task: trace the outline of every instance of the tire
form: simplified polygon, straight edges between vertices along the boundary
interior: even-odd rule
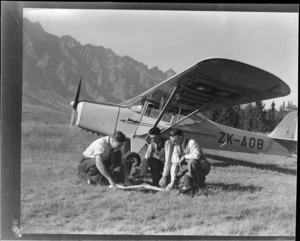
[[[135,172],[136,167],[138,167],[139,166],[141,162],[141,158],[140,157],[137,153],[133,152],[130,152],[130,151],[124,156],[126,157],[124,157],[127,168],[128,174],[131,175],[134,170]]]
[[[141,159],[139,155],[140,154],[138,154],[134,152],[128,152],[125,156],[125,161],[127,164],[131,164],[132,167],[136,167],[140,165],[141,161]]]

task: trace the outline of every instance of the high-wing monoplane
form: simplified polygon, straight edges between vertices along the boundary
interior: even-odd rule
[[[120,130],[129,138],[125,146],[125,152],[131,151],[138,158],[136,154],[140,152],[145,145],[148,131],[152,127],[157,126],[161,129],[163,135],[167,135],[171,127],[178,127],[184,132],[186,137],[196,139],[202,148],[229,151],[288,156],[295,152],[297,144],[297,126],[298,112],[290,112],[275,129],[271,134],[265,135],[238,129],[215,123],[203,116],[201,112],[224,108],[285,96],[291,92],[289,86],[279,78],[264,70],[244,63],[227,59],[214,58],[204,60],[188,68],[182,72],[168,79],[139,95],[120,104],[107,103],[79,100],[81,84],[80,80],[75,99],[71,104],[77,115],[76,126],[101,135],[112,135],[116,130]],[[71,126],[73,122],[74,115],[72,115]]]

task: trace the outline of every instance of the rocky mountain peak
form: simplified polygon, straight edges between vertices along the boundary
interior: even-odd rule
[[[64,35],[66,36],[63,36],[60,38],[61,42],[62,42],[68,46],[68,47],[72,48],[78,45],[81,45],[79,41],[78,41],[74,38],[68,35]]]
[[[169,78],[175,75],[177,73],[172,69],[171,68],[169,69],[165,72],[164,73],[167,77],[168,78]]]
[[[27,28],[25,29],[29,28],[29,30],[34,31],[40,32],[44,32],[44,28],[42,26],[39,22],[31,22],[29,19],[25,18],[23,20],[23,28]]]
[[[120,103],[137,95],[145,91],[170,77],[175,72],[169,70],[165,73],[156,66],[150,69],[144,64],[128,56],[119,56],[113,50],[99,46],[95,46],[91,44],[81,45],[80,42],[71,36],[67,35],[60,37],[45,32],[40,23],[32,23],[28,19],[24,19],[24,34],[28,37],[24,38],[23,61],[23,100],[26,106],[34,106],[39,105],[46,106],[52,111],[63,110],[64,115],[70,107],[70,102],[74,97],[79,80],[82,76],[83,83],[80,98],[95,101],[102,101],[114,103]]]

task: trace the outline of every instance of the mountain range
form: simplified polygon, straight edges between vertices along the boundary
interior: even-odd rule
[[[165,72],[161,71],[157,66],[149,69],[148,66],[128,56],[119,56],[111,49],[89,44],[83,45],[73,37],[68,35],[60,37],[54,35],[46,32],[39,22],[32,22],[24,17],[23,24],[24,33],[23,44],[23,79],[22,120],[29,120],[49,122],[56,122],[66,123],[70,117],[71,109],[70,103],[74,98],[78,83],[81,77],[83,82],[80,98],[95,101],[101,101],[115,103],[120,103],[141,93],[176,74],[171,68]]]

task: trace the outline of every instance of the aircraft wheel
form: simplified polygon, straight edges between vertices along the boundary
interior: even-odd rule
[[[129,152],[125,155],[125,159],[126,163],[130,164],[128,163],[130,163],[132,167],[136,167],[140,165],[141,161],[141,159],[139,155],[140,154],[138,154],[134,152]]]
[[[125,155],[125,159],[126,165],[128,169],[128,173],[131,174],[133,170],[134,172],[138,166],[139,166],[141,162],[141,158],[140,158],[139,154],[138,154],[134,152],[129,152]]]

